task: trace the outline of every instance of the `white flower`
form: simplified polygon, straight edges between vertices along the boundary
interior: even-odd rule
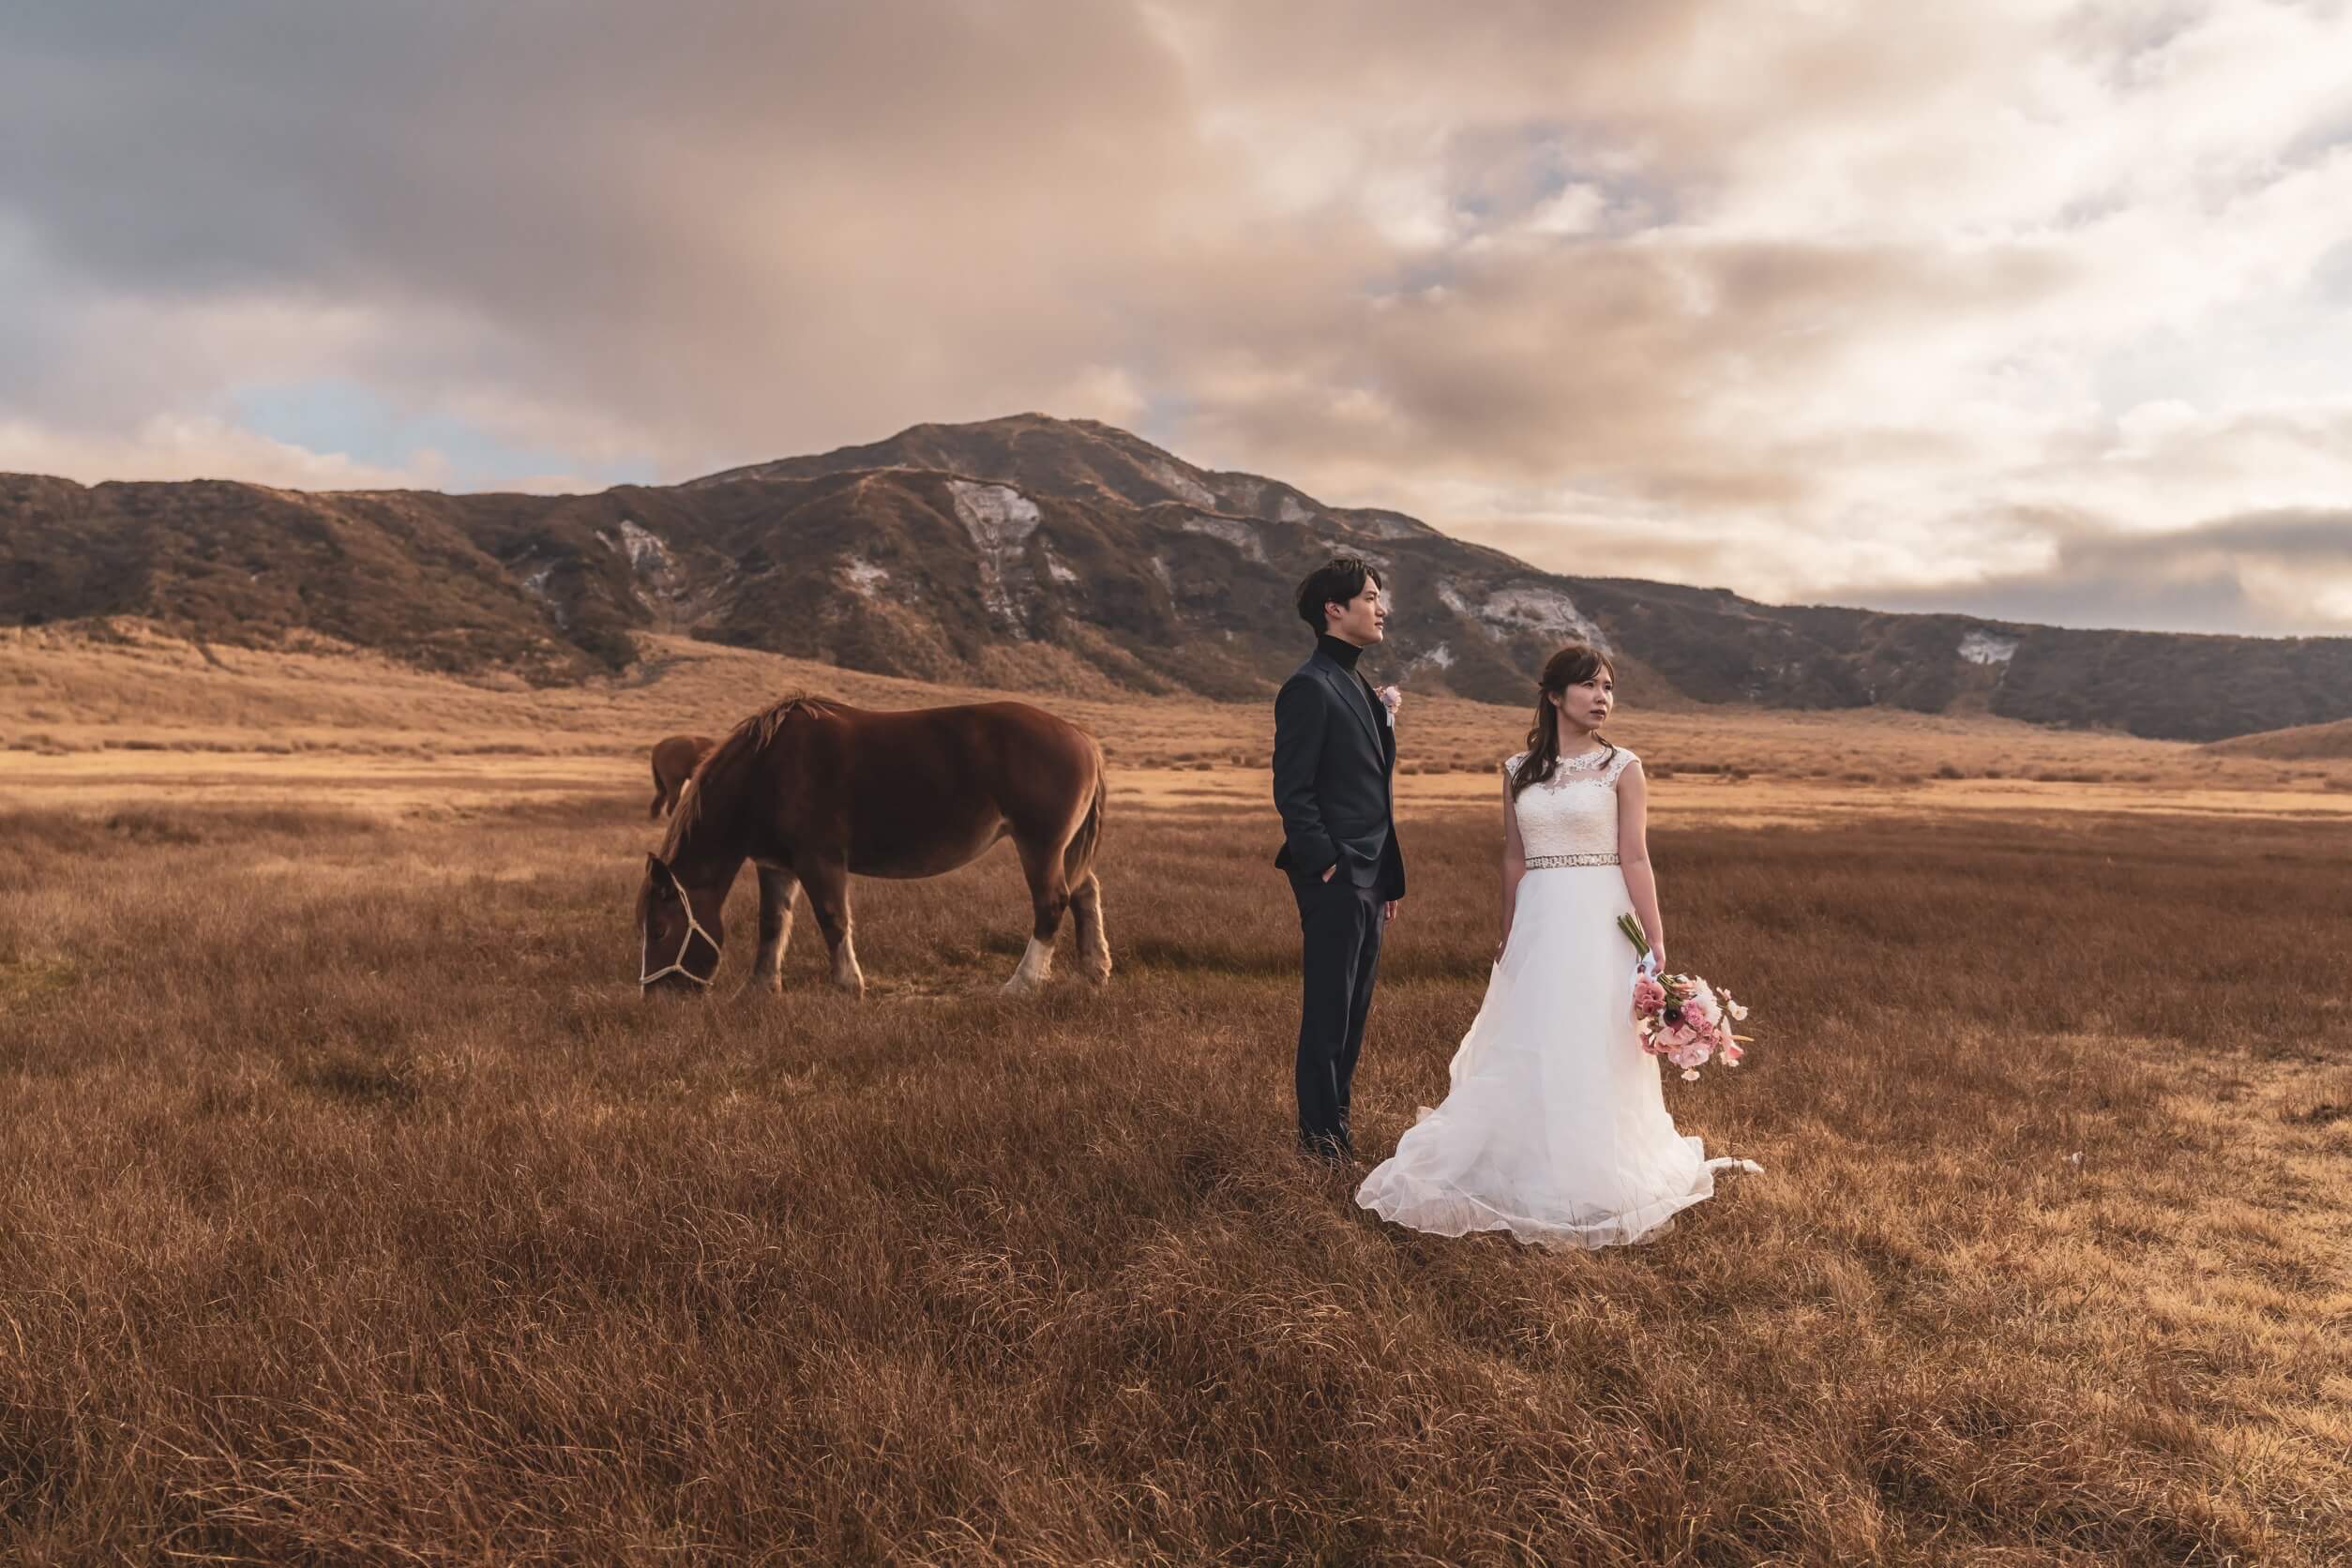
[[[1393,729],[1402,701],[1402,689],[1393,684],[1378,688],[1378,696],[1382,705],[1388,721]]]

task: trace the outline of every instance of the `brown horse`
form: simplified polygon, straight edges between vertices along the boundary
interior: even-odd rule
[[[657,854],[650,855],[636,904],[641,944],[641,985],[646,994],[709,988],[719,966],[724,901],[746,859],[759,868],[760,944],[748,988],[778,992],[796,890],[804,885],[832,956],[834,984],[861,995],[865,983],[854,954],[848,877],[927,878],[967,865],[1003,837],[1013,837],[1033,897],[1033,937],[1005,990],[1024,993],[1046,982],[1063,913],[1077,912],[1080,964],[1098,982],[1111,972],[1093,862],[1099,845],[1106,791],[1101,748],[1088,733],[1035,707],[1012,701],[902,711],[870,711],[798,696],[746,719],[703,761]]]
[[[660,819],[677,806],[696,766],[716,744],[710,736],[679,734],[658,741],[652,749],[651,761],[655,793],[649,810],[649,822]]]

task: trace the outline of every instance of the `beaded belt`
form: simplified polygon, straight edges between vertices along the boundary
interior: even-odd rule
[[[1524,863],[1527,869],[1576,867],[1613,866],[1621,864],[1620,854],[1613,852],[1545,855],[1528,857]]]

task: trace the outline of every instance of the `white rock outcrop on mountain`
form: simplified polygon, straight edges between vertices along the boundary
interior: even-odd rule
[[[992,618],[1024,639],[1030,632],[1027,593],[1034,582],[1027,559],[1026,544],[1040,523],[1041,511],[1035,503],[1011,486],[956,479],[948,481],[954,508],[977,548],[980,560],[980,583],[983,604]]]
[[[665,542],[657,535],[633,520],[625,518],[620,521],[621,538],[619,548],[626,553],[633,568],[641,573],[658,570],[671,565],[671,554]]]
[[[1186,517],[1180,525],[1184,532],[1217,538],[1232,546],[1254,563],[1265,564],[1268,559],[1262,539],[1253,525],[1239,519],[1195,514]]]
[[[1155,481],[1163,485],[1193,505],[1214,509],[1218,504],[1216,495],[1205,486],[1168,461],[1155,460],[1145,465],[1145,472]]]
[[[524,593],[545,609],[559,629],[568,629],[570,616],[563,604],[551,592],[550,585],[556,567],[551,563],[520,578],[520,585]]]
[[[2019,648],[2019,640],[1980,630],[1969,630],[1960,641],[1957,651],[1960,657],[1968,662],[1984,665],[2007,664]]]
[[[1534,635],[1559,641],[1583,641],[1606,650],[1608,643],[1599,627],[1580,611],[1567,594],[1557,589],[1537,585],[1512,585],[1493,590],[1475,599],[1452,580],[1444,580],[1438,585],[1438,598],[1455,612],[1473,620],[1499,636]]]

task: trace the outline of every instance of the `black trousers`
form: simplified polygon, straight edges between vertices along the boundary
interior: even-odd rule
[[[1295,1063],[1300,1140],[1306,1151],[1331,1157],[1351,1153],[1349,1115],[1350,1083],[1358,1060],[1376,978],[1384,924],[1382,897],[1379,889],[1355,886],[1343,873],[1328,881],[1291,877],[1303,931],[1302,1014]]]

